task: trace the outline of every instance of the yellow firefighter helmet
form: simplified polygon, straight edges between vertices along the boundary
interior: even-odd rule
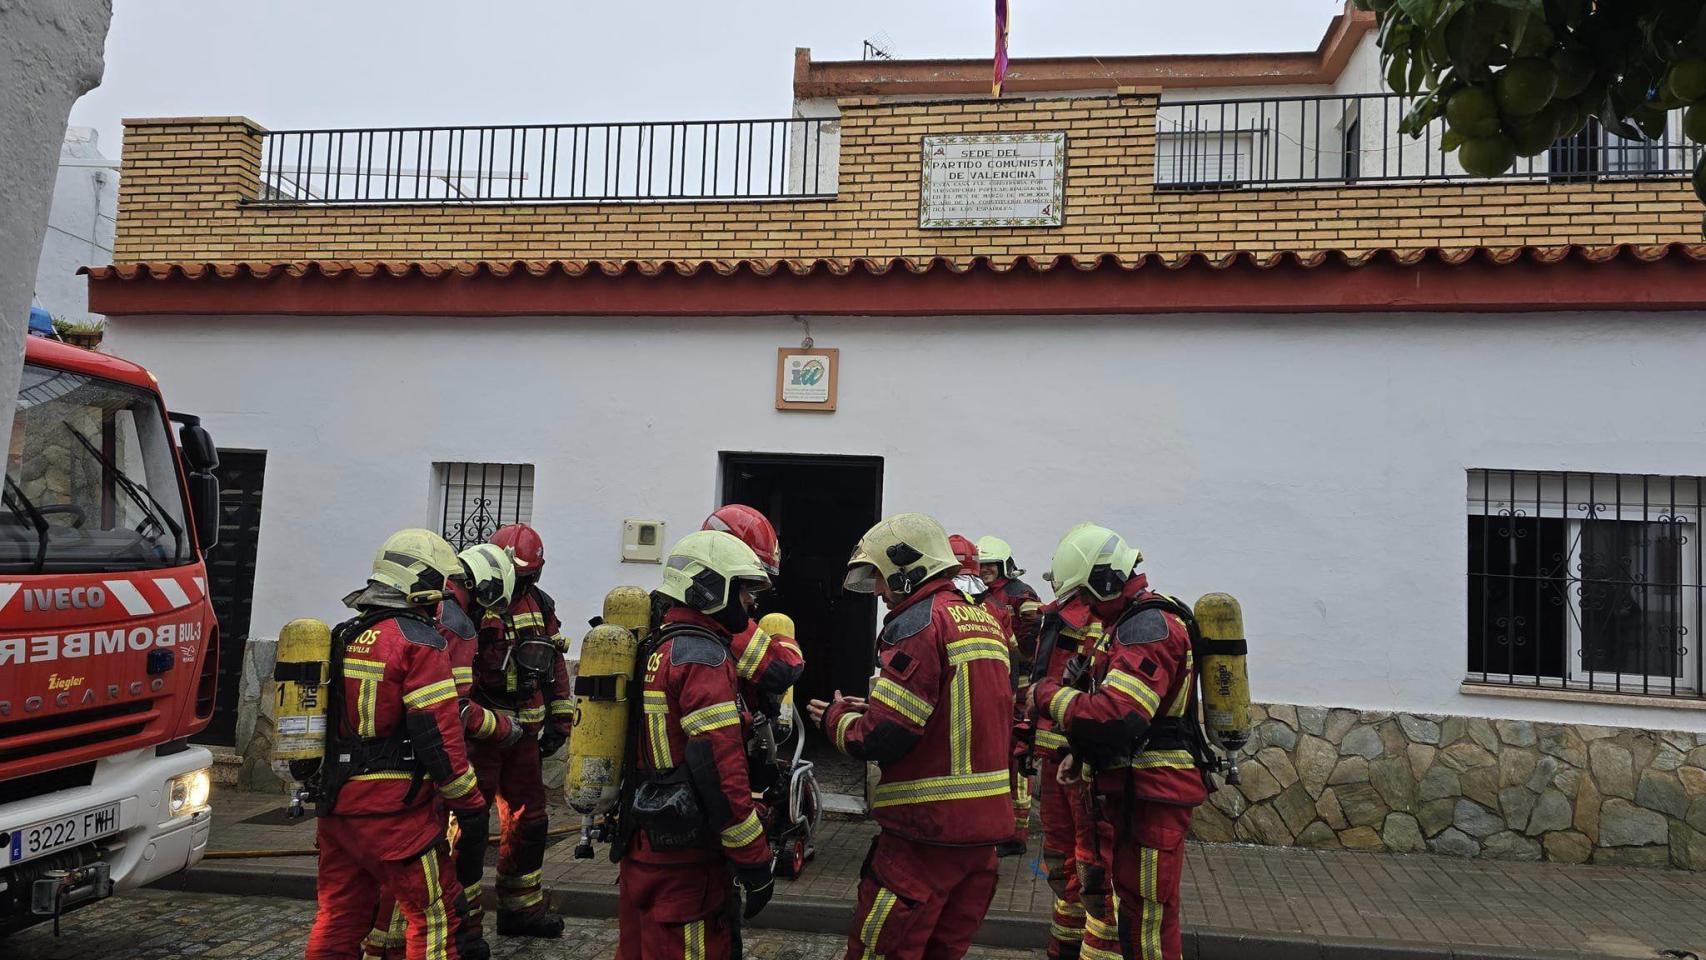
[[[1081,588],[1086,589],[1098,600],[1107,600],[1117,595],[1142,559],[1141,551],[1127,544],[1125,540],[1112,530],[1092,524],[1082,524],[1069,531],[1061,540],[1051,562],[1048,577],[1057,599],[1065,599]]]
[[[502,613],[506,611],[514,595],[516,580],[516,570],[512,557],[507,550],[489,543],[481,543],[466,549],[459,556],[467,577],[469,590],[475,602],[483,608]]]
[[[1018,568],[1014,559],[1011,545],[1006,541],[994,536],[985,536],[978,539],[976,543],[979,565],[994,564],[1001,568],[1002,576],[1012,579],[1023,575],[1024,570]]]
[[[953,553],[945,528],[931,517],[918,513],[902,513],[884,519],[864,534],[848,564],[845,589],[861,593],[874,593],[876,579],[880,577],[896,597],[908,595],[924,582],[945,571],[959,569],[960,563]]]
[[[723,610],[731,601],[738,603],[737,585],[742,582],[769,586],[769,577],[762,563],[749,546],[731,534],[722,531],[702,530],[684,536],[670,551],[659,592],[701,613],[713,614]]]
[[[395,533],[383,543],[373,562],[369,580],[393,588],[404,594],[411,604],[430,605],[443,601],[448,595],[446,587],[448,581],[463,574],[462,565],[453,548],[439,535],[423,528],[408,528]]]

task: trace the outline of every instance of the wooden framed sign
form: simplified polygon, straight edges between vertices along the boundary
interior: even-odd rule
[[[1068,138],[1064,132],[993,135],[929,136],[922,137],[923,164],[920,217],[921,229],[999,227],[1057,227],[1062,226]]]
[[[778,347],[776,393],[775,405],[777,410],[798,411],[835,412],[836,407],[838,383],[838,348],[809,347]]]

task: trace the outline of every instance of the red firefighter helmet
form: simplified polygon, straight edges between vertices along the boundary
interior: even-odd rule
[[[493,533],[487,542],[510,551],[515,566],[517,579],[537,580],[545,561],[543,542],[537,531],[527,524],[508,524]]]
[[[979,552],[977,546],[967,538],[958,534],[949,536],[949,543],[953,553],[960,563],[962,573],[977,575],[979,571]]]
[[[703,523],[702,530],[713,530],[729,533],[744,542],[758,557],[762,566],[773,580],[779,575],[780,553],[779,540],[773,526],[763,514],[748,505],[730,504],[717,509]]]

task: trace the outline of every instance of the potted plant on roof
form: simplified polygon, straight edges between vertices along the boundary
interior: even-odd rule
[[[92,350],[98,349],[104,335],[105,323],[104,319],[94,319],[81,321],[55,316],[52,321],[55,334],[62,341],[72,345]]]

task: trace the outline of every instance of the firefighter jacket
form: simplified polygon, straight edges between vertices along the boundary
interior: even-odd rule
[[[340,816],[401,816],[402,822],[388,825],[387,849],[398,857],[417,855],[443,831],[443,816],[436,812],[435,798],[441,797],[452,810],[481,810],[486,806],[467,758],[446,640],[436,627],[414,617],[400,616],[377,620],[347,643],[342,656],[342,715],[336,718],[339,741],[375,744],[406,738],[414,769],[386,769],[353,775],[339,790],[331,813]]]
[[[758,627],[756,619],[732,638],[730,649],[742,687],[743,698],[749,705],[780,697],[797,682],[804,670],[804,660],[795,638],[768,634]]]
[[[1134,798],[1185,806],[1199,806],[1208,796],[1193,750],[1192,725],[1196,724],[1194,660],[1189,629],[1177,615],[1160,609],[1135,609],[1140,603],[1160,597],[1148,589],[1145,575],[1132,576],[1121,596],[1093,608],[1106,628],[1099,653],[1094,657],[1089,691],[1063,687],[1057,677],[1044,678],[1036,687],[1036,704],[1063,730],[1075,755],[1090,762],[1097,771],[1097,791],[1116,797],[1129,790]]]
[[[463,604],[456,599],[448,599],[442,607],[439,628],[446,639],[465,737],[470,740],[503,740],[509,737],[516,722],[508,716],[487,709],[472,698],[475,662],[479,648],[479,628]]]
[[[746,745],[752,720],[739,699],[739,679],[728,632],[712,618],[678,605],[664,614],[657,642],[642,648],[646,652],[635,765],[640,781],[687,774],[701,807],[707,837],[702,845],[682,849],[656,850],[644,828],[637,833],[627,855],[646,863],[698,863],[726,859],[738,866],[759,866],[769,863],[770,849],[750,787]]]
[[[474,665],[474,700],[511,717],[522,725],[529,738],[536,738],[545,724],[566,737],[571,733],[574,706],[566,665],[561,654],[554,659],[551,679],[542,683],[517,666],[513,651],[522,642],[535,639],[549,641],[562,653],[566,645],[559,635],[561,627],[550,598],[536,586],[530,586],[514,600],[505,616],[487,611],[480,624],[479,652]]]
[[[1010,614],[1017,646],[1012,662],[1012,670],[1023,686],[1032,673],[1037,645],[1042,604],[1038,595],[1030,586],[1016,579],[1000,578],[990,585],[989,599],[1006,607]]]
[[[1009,779],[1013,709],[1007,643],[999,622],[944,579],[928,582],[890,610],[879,638],[878,671],[863,711],[842,700],[831,705],[824,717],[824,729],[839,749],[855,758],[878,763],[882,776],[873,796],[873,815],[883,830],[924,843],[952,845],[994,844],[1010,839],[1014,831]]]
[[[1100,625],[1087,605],[1081,602],[1054,601],[1045,606],[1040,617],[1037,652],[1039,656],[1047,649],[1049,661],[1043,675],[1059,682],[1067,662],[1080,653],[1092,653],[1102,634]],[[1066,736],[1059,731],[1057,722],[1040,704],[1036,714],[1035,746],[1052,757],[1067,746]]]

